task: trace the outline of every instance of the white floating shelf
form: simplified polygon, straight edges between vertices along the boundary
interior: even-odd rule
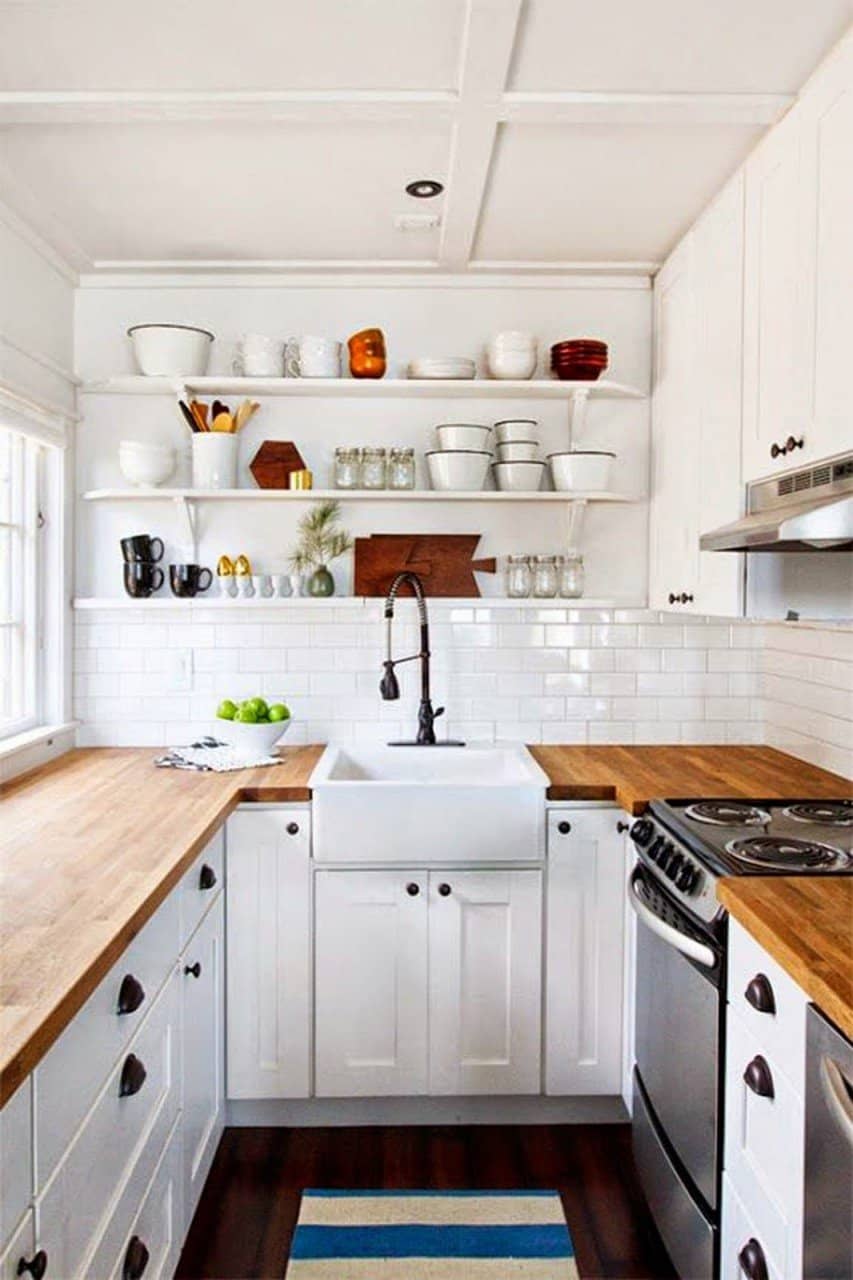
[[[573,382],[553,379],[525,380],[501,380],[477,378],[468,380],[430,380],[397,378],[373,379],[336,378],[254,378],[213,375],[182,379],[129,375],[83,384],[81,391],[88,394],[137,395],[264,397],[388,398],[478,398],[570,401],[580,396],[590,399],[633,400],[646,398],[646,393],[636,388],[608,380]]]
[[[162,610],[180,610],[185,611],[214,609],[228,611],[274,609],[291,610],[303,608],[316,609],[331,609],[335,607],[364,608],[382,603],[382,597],[336,596],[325,598],[297,597],[265,599],[224,598],[220,596],[198,596],[192,599],[174,598],[166,595],[140,599],[125,597],[78,597],[71,602],[74,611],[121,610],[133,611]],[[516,599],[500,596],[475,597],[429,597],[430,609],[453,608],[475,609],[576,610],[628,609],[646,608],[644,602],[599,598],[566,599],[562,598],[536,599],[532,597]],[[405,597],[399,603],[407,608],[409,598]]]
[[[144,502],[159,501],[200,502],[302,502],[335,498],[344,503],[357,502],[394,502],[401,503],[424,502],[512,503],[559,503],[586,502],[624,504],[641,500],[638,495],[604,491],[535,491],[513,492],[484,491],[384,490],[351,490],[329,489],[294,490],[232,489],[216,490],[184,488],[118,488],[92,490],[82,493],[83,500],[94,502],[117,501]]]

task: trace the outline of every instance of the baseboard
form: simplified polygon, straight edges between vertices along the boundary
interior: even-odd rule
[[[390,1125],[588,1124],[626,1123],[629,1117],[622,1099],[617,1096],[591,1096],[562,1098],[490,1097],[421,1098],[269,1099],[227,1101],[226,1123],[230,1126],[328,1127]]]

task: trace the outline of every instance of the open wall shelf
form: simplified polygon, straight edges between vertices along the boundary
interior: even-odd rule
[[[246,489],[209,490],[186,488],[107,488],[83,492],[82,499],[89,502],[124,501],[134,502],[171,501],[192,503],[261,502],[299,503],[334,498],[344,503],[357,502],[395,502],[399,503],[438,502],[496,503],[632,503],[641,499],[636,495],[604,491],[530,491],[516,492],[494,491],[377,490],[312,489],[308,490]]]

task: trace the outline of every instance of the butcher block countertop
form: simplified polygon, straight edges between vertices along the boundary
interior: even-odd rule
[[[853,1040],[853,876],[802,876],[798,877],[731,877],[720,881],[717,888],[718,898],[730,912],[786,971],[814,1002],[849,1038]]]
[[[244,801],[293,802],[310,800],[309,780],[322,746],[285,747],[279,766],[225,774],[154,769],[152,749],[78,749],[0,789],[0,1105],[7,1099],[45,1053],[232,810]],[[853,794],[853,784],[766,747],[603,747],[545,746],[531,749],[551,780],[549,799],[611,800],[636,814],[655,796],[728,796],[820,798]]]

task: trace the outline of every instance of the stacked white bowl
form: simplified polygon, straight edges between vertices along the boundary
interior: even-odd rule
[[[492,378],[507,380],[525,380],[532,377],[537,365],[537,342],[535,336],[521,331],[503,331],[496,334],[489,342],[486,351],[487,365]]]
[[[151,442],[141,442],[124,440],[119,443],[119,466],[124,477],[132,485],[140,487],[155,487],[161,484],[171,476],[175,467],[175,452],[172,447]]]
[[[546,464],[538,458],[539,444],[536,420],[524,419],[513,419],[499,421],[494,427],[497,459],[492,465],[497,490],[512,492],[539,491]]]
[[[444,491],[479,491],[483,489],[492,455],[489,444],[492,427],[481,424],[447,423],[435,427],[438,449],[426,452],[427,465],[432,489]]]

